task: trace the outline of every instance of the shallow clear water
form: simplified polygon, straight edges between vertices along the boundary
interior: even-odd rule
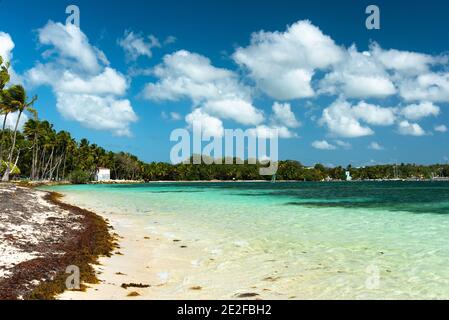
[[[384,298],[421,299],[449,298],[449,182],[355,182],[349,183],[161,183],[138,185],[97,185],[52,187],[51,189],[71,196],[82,206],[102,212],[116,212],[141,216],[146,229],[153,231],[160,226],[171,236],[196,243],[204,248],[198,259],[199,268],[209,275],[208,280],[212,286],[237,285],[266,290],[281,298],[380,299]],[[204,261],[213,259],[216,263],[212,266]]]

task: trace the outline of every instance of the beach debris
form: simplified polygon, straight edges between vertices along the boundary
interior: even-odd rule
[[[125,276],[127,275],[121,272],[116,272],[115,275],[120,275]]]
[[[141,295],[138,293],[139,292],[134,291],[132,292],[131,292],[126,296],[129,297],[136,297]]]
[[[178,239],[174,239],[173,242],[180,242],[182,241]]]
[[[258,297],[259,295],[258,293],[254,293],[248,292],[250,293],[244,293],[236,294],[236,297],[241,298],[247,298],[254,297]]]
[[[133,288],[148,288],[152,286],[150,285],[140,283],[139,284],[135,283],[122,283],[121,287],[124,289]]]
[[[179,247],[181,248],[187,248],[187,246],[183,245],[181,246]]]
[[[274,277],[270,276],[265,278],[264,277],[263,281],[268,281],[272,282],[276,281],[280,279],[280,277]]]
[[[146,240],[150,240],[150,237],[147,236],[143,238]]]
[[[189,289],[191,290],[202,290],[202,287],[200,286],[194,286]]]

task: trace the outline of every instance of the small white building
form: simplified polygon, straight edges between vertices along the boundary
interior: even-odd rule
[[[350,173],[350,171],[346,171],[346,181],[352,181],[352,177]]]
[[[110,179],[110,169],[106,168],[98,168],[96,172],[96,177],[95,175],[96,181],[109,181]]]

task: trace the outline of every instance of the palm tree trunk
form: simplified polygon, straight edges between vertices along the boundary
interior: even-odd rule
[[[8,160],[7,167],[4,174],[2,178],[2,181],[5,182],[9,181],[11,169],[11,163],[16,142],[17,134],[18,127],[21,116],[23,111],[21,110],[20,109],[15,126],[14,132],[13,141],[9,155]]]
[[[8,114],[8,112],[7,111],[4,115],[4,118],[2,128],[0,139],[0,164],[1,166],[1,161],[3,158],[3,136],[6,126],[6,122]]]
[[[37,138],[37,132],[35,132],[33,142],[32,160],[31,173],[30,179],[34,181],[36,176],[36,171],[37,155],[38,151]]]
[[[63,170],[62,174],[62,178],[65,179],[66,162],[67,158],[67,149],[65,150],[64,159]]]

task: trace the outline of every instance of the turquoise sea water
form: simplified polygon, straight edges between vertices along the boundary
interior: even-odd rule
[[[398,298],[402,299],[421,298],[426,299],[449,298],[449,182],[365,182],[343,183],[302,183],[160,183],[136,185],[97,185],[52,187],[51,189],[71,196],[82,206],[101,212],[116,212],[143,217],[144,227],[150,231],[161,226],[175,237],[198,244],[204,248],[197,260],[209,277],[210,286],[222,286],[229,281],[269,291],[279,298],[358,299]],[[214,265],[200,263],[206,259],[217,261]]]

